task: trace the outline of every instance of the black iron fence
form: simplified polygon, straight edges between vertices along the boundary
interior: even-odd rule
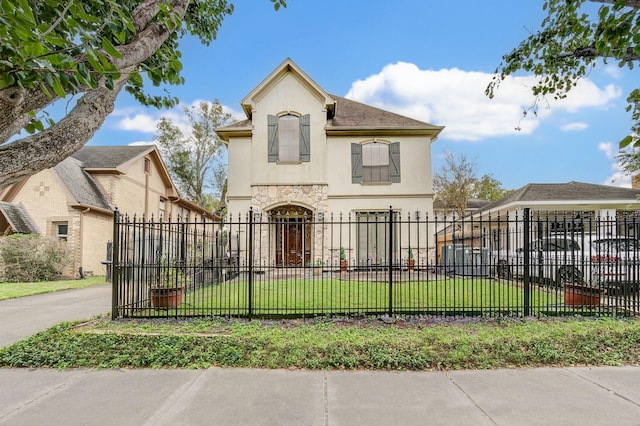
[[[335,215],[293,210],[282,213],[252,212],[217,223],[157,221],[114,215],[112,317],[201,316],[290,317],[326,315],[483,315],[487,316],[600,315],[637,315],[640,311],[640,242],[640,222],[634,212],[602,217],[592,212],[566,213],[524,211],[507,215],[469,217],[461,219],[429,217],[419,212],[400,212],[392,210]]]

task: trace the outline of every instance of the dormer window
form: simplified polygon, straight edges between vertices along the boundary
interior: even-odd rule
[[[268,115],[268,161],[288,163],[295,162],[306,162],[310,161],[310,115],[297,116],[293,114],[288,113],[283,115],[278,116]]]

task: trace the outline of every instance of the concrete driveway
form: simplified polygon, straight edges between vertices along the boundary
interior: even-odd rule
[[[48,328],[60,322],[89,318],[102,314],[109,313],[111,309],[111,284],[104,284],[99,286],[61,291],[0,301],[0,317],[1,321],[0,346],[6,346],[40,331]]]

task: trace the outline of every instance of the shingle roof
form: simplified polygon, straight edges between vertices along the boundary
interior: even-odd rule
[[[572,181],[567,183],[558,183],[542,184],[532,183],[510,193],[501,199],[496,201],[481,208],[480,211],[485,211],[495,209],[508,204],[517,203],[522,203],[538,201],[592,201],[596,202],[615,201],[637,201],[640,194],[640,190],[636,189],[617,187],[611,186],[577,182]]]
[[[440,128],[430,124],[364,104],[342,97],[331,95],[336,101],[335,116],[327,122],[327,127],[383,127],[387,128],[391,127],[402,128]]]
[[[17,204],[5,202],[0,202],[0,211],[5,217],[13,230],[17,233],[29,234],[32,233],[39,233],[39,230],[22,204]]]
[[[83,147],[71,156],[83,163],[85,168],[108,168],[113,169],[149,151],[156,148],[152,145],[138,145],[134,146],[99,146]]]
[[[331,95],[336,100],[335,113],[333,117],[328,119],[325,128],[328,131],[340,131],[375,130],[383,129],[390,130],[394,132],[404,131],[425,133],[423,132],[432,132],[436,135],[444,128],[441,126],[437,126],[387,111],[351,100],[337,96]],[[236,122],[227,126],[215,129],[226,141],[229,134],[235,134],[251,128],[252,124],[251,118]]]
[[[85,164],[75,158],[69,157],[54,167],[55,170],[76,201],[80,204],[96,207],[107,210],[112,210],[109,201],[103,193],[94,179],[91,175],[83,170]]]

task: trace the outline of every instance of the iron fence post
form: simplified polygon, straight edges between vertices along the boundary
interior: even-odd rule
[[[524,267],[524,275],[523,279],[524,295],[523,301],[524,309],[524,315],[525,317],[530,315],[530,299],[529,295],[530,291],[530,267],[531,263],[530,254],[530,209],[525,207],[524,212],[523,224],[524,230],[524,239],[523,243],[524,247],[523,259]]]
[[[113,254],[111,267],[112,269],[112,319],[118,318],[118,309],[117,305],[118,295],[118,289],[120,278],[120,272],[119,255],[120,249],[119,226],[120,215],[117,207],[114,212],[112,254]]]
[[[248,241],[248,251],[247,255],[248,267],[248,313],[249,318],[251,318],[253,314],[253,248],[253,243],[254,223],[253,210],[254,209],[250,208],[249,218]]]
[[[391,316],[393,315],[393,283],[392,285],[393,277],[393,213],[392,206],[390,206],[389,211],[389,223],[388,256],[388,276],[389,294],[389,298],[388,315]]]

